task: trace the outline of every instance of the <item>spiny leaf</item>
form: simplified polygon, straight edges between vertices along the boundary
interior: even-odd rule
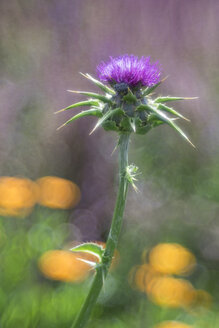
[[[95,98],[105,103],[109,103],[112,104],[112,103],[111,99],[106,97],[106,96],[91,92],[78,91],[68,90],[67,91],[72,93],[76,93],[88,96],[88,97]]]
[[[101,110],[97,109],[92,109],[84,111],[83,111],[77,114],[71,118],[59,127],[58,128],[57,130],[61,129],[61,128],[70,123],[73,121],[74,121],[82,117],[89,116],[94,116],[101,117],[102,115],[102,114]]]
[[[161,103],[174,101],[183,100],[189,100],[198,99],[198,97],[172,97],[168,96],[166,97],[159,97],[154,100],[155,103]]]
[[[98,106],[99,104],[99,102],[95,100],[89,100],[85,101],[82,101],[71,105],[56,112],[54,113],[56,114],[70,109],[83,106]]]
[[[103,83],[98,80],[97,80],[90,75],[88,74],[79,73],[83,76],[90,80],[94,83],[102,90],[105,92],[110,94],[113,95],[115,94],[115,91],[107,86],[103,84]]]
[[[162,112],[159,110],[158,110],[151,106],[151,111],[155,113],[156,113],[160,120],[162,120],[178,132],[179,132],[181,136],[183,136],[195,149],[196,147],[194,145],[189,139],[186,135],[172,120]]]
[[[116,109],[107,111],[102,117],[103,118],[100,118],[95,126],[90,133],[90,135],[106,120],[111,116],[115,114],[122,109],[118,108]]]
[[[85,243],[80,245],[79,245],[70,249],[71,251],[76,252],[83,252],[89,254],[91,254],[95,256],[99,259],[100,263],[102,261],[102,257],[104,250],[104,249],[101,245],[94,243]]]
[[[158,109],[165,111],[177,116],[178,117],[179,117],[185,120],[190,121],[189,119],[188,119],[178,112],[174,110],[174,109],[167,106],[163,104],[159,104],[158,107]]]
[[[146,96],[150,94],[162,83],[168,78],[168,76],[166,77],[156,84],[154,86],[148,87],[143,91],[142,96]]]

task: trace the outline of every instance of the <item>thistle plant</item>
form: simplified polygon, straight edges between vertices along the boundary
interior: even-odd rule
[[[111,225],[105,249],[100,245],[93,243],[84,243],[72,249],[73,252],[83,252],[95,255],[97,262],[88,262],[95,270],[95,275],[89,292],[76,321],[72,327],[76,328],[83,327],[87,322],[93,309],[106,277],[113,257],[114,252],[117,246],[121,228],[127,192],[130,183],[136,190],[135,181],[138,168],[134,165],[128,165],[128,148],[131,133],[144,135],[152,129],[165,123],[175,130],[194,147],[192,143],[186,135],[176,123],[177,119],[188,119],[171,107],[165,103],[175,101],[194,98],[164,96],[153,97],[154,91],[165,79],[161,80],[161,71],[159,63],[150,63],[150,57],[143,57],[139,58],[133,55],[124,55],[116,58],[111,57],[107,63],[103,62],[97,67],[99,78],[98,80],[88,74],[81,74],[96,85],[102,92],[101,94],[92,92],[77,91],[67,90],[88,97],[88,99],[73,104],[57,112],[61,112],[79,107],[84,106],[90,108],[75,115],[62,125],[60,128],[80,118],[87,116],[95,116],[99,119],[90,133],[91,135],[98,127],[102,126],[107,131],[116,131],[119,135],[118,147],[119,149],[119,184],[116,202]]]

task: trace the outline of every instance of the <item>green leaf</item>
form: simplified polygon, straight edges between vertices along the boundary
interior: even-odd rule
[[[70,249],[73,252],[81,252],[89,254],[96,256],[99,260],[100,263],[102,261],[102,257],[104,252],[104,250],[103,246],[95,243],[85,243],[80,245],[79,245]]]
[[[82,117],[89,116],[94,116],[101,117],[102,115],[102,111],[98,109],[91,109],[89,110],[83,111],[77,114],[71,118],[59,127],[58,128],[57,130],[61,129],[61,128],[70,123],[73,121],[74,121]]]
[[[100,118],[95,126],[90,133],[90,135],[106,120],[113,115],[119,112],[120,111],[122,110],[119,108],[111,110],[108,111]]]
[[[112,95],[116,94],[115,93],[115,91],[107,86],[103,84],[103,83],[98,80],[97,80],[90,75],[88,74],[79,73],[83,76],[90,80],[95,84],[103,91]]]
[[[56,112],[54,113],[56,114],[70,109],[83,106],[99,106],[99,102],[95,100],[88,100],[86,101],[82,101],[71,105]]]
[[[187,100],[198,99],[198,97],[172,97],[168,96],[166,97],[159,97],[154,100],[155,103],[161,103],[174,101],[183,100]]]
[[[106,96],[91,92],[78,91],[68,90],[67,90],[68,92],[80,94],[85,95],[89,97],[97,99],[105,103],[109,103],[112,104],[112,100],[111,99],[106,97]]]
[[[185,138],[194,148],[196,148],[186,135],[173,121],[172,119],[171,119],[162,112],[160,110],[156,109],[155,108],[151,106],[151,108],[150,106],[152,112],[156,113],[160,120],[164,121],[166,123],[178,132],[179,132],[181,136]]]
[[[159,104],[158,107],[158,109],[165,111],[177,116],[178,117],[179,117],[185,120],[190,121],[189,119],[188,119],[178,112],[174,110],[174,109],[167,106],[163,104]]]

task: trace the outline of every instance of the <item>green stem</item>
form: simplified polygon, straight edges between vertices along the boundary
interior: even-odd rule
[[[126,177],[126,169],[128,165],[128,156],[129,134],[121,134],[119,141],[119,188],[115,207],[114,211],[110,230],[106,244],[105,251],[103,257],[103,265],[97,268],[95,276],[91,286],[91,288],[81,310],[72,328],[82,328],[87,322],[95,305],[103,285],[103,280],[106,276],[108,272],[113,256],[115,249],[117,246],[121,228],[122,224],[123,215],[128,187],[128,181]]]

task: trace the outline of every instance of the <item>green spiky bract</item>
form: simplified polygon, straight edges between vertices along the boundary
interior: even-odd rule
[[[101,89],[105,94],[100,94],[91,92],[67,90],[69,91],[89,97],[89,99],[71,105],[57,112],[57,113],[84,106],[91,108],[73,116],[66,122],[60,126],[60,128],[84,116],[95,116],[99,118],[98,122],[92,130],[90,134],[94,132],[97,128],[101,126],[106,130],[111,130],[120,133],[128,133],[145,134],[153,128],[163,124],[167,124],[176,131],[190,143],[194,148],[194,146],[187,136],[175,122],[176,118],[184,119],[189,121],[188,119],[171,107],[167,106],[166,103],[182,100],[193,99],[196,98],[178,97],[169,97],[171,96],[152,98],[152,94],[154,91],[164,80],[151,87],[141,88],[129,88],[124,92],[119,93],[88,74],[81,74],[88,79]]]

